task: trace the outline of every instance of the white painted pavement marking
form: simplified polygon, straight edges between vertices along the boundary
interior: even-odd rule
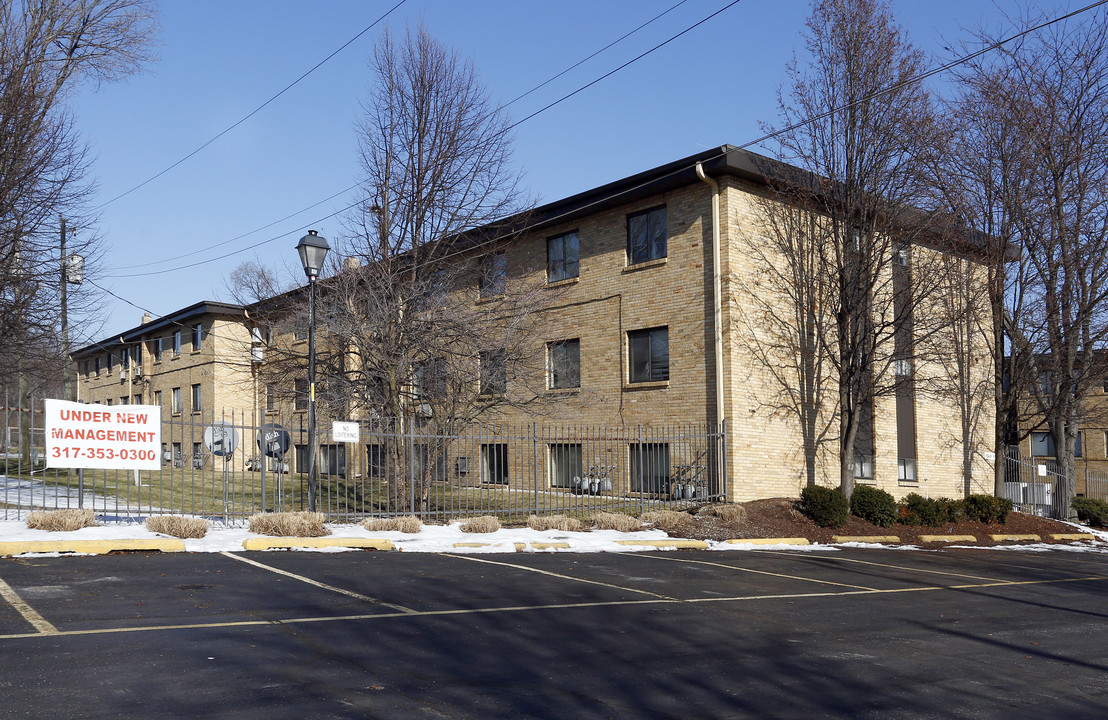
[[[585,579],[543,570],[523,565],[490,560],[467,555],[447,554],[450,557],[495,565],[504,566],[576,582],[601,586],[624,591],[638,593],[669,601],[681,602],[679,599],[640,589],[621,586],[609,583]]]
[[[635,557],[694,564],[700,564],[718,567],[750,573],[797,580],[867,591],[874,591],[879,589],[864,586],[840,583],[812,578],[758,570],[716,562],[689,559],[678,557],[673,557],[643,554],[636,554]]]
[[[222,555],[247,564],[327,590],[345,595],[369,603],[391,608],[406,614],[413,614],[418,611],[399,605],[390,603],[352,591],[323,583],[304,576],[300,575],[258,562],[254,560],[225,551],[222,551]]]

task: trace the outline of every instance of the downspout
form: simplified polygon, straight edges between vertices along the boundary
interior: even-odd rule
[[[720,191],[719,184],[704,173],[702,165],[699,161],[695,167],[698,177],[712,188],[712,236],[713,302],[714,345],[715,354],[716,424],[722,424],[726,419],[724,397],[724,377],[722,329],[721,245],[720,220]]]

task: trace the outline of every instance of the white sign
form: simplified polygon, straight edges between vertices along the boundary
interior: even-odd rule
[[[1038,477],[1047,477],[1047,466],[1044,464],[1039,464],[1037,467]]]
[[[158,470],[160,466],[161,440],[160,406],[130,405],[113,407],[47,399],[45,405],[46,462],[48,468],[86,468]]]
[[[995,452],[989,451],[984,451],[984,459],[989,462],[994,462],[996,458]]]
[[[347,422],[333,421],[332,428],[332,437],[334,442],[342,442],[355,443],[359,442],[360,437],[359,426],[357,422]]]

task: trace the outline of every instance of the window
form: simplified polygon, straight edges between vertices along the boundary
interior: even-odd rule
[[[143,359],[143,342],[139,342],[134,345],[133,359],[136,365],[141,364]]]
[[[548,343],[548,355],[549,381],[551,389],[567,389],[580,387],[580,341],[576,339]]]
[[[506,289],[506,256],[504,252],[496,252],[479,258],[479,297],[484,298],[505,294]]]
[[[633,443],[629,445],[631,478],[630,482],[632,491],[658,493],[665,491],[670,475],[670,449],[668,443]]]
[[[898,480],[902,482],[916,482],[916,462],[914,458],[900,458],[898,462]]]
[[[179,330],[174,332],[173,341],[173,350],[174,356],[179,356],[181,352],[182,338],[182,332]]]
[[[481,444],[482,482],[489,484],[508,484],[508,448],[507,444],[499,443],[495,444]]]
[[[85,359],[84,364],[84,373],[86,377],[91,375],[91,361]]]
[[[162,361],[163,345],[163,338],[160,337],[153,340],[154,346],[153,352],[155,361]]]
[[[548,282],[557,282],[579,276],[579,239],[576,231],[547,239],[548,271]]]
[[[628,258],[629,265],[667,257],[666,220],[666,208],[663,206],[627,216]]]
[[[367,462],[366,472],[369,477],[378,478],[382,478],[386,476],[386,458],[383,445],[378,444],[366,444]]]
[[[99,355],[94,358],[96,375],[99,375],[101,371],[101,367],[102,361],[101,357]]]
[[[1083,455],[1082,446],[1083,432],[1078,432],[1076,435],[1074,454],[1075,458],[1081,458]]]
[[[129,400],[128,396],[121,396],[119,400],[119,405],[127,405]]]
[[[294,381],[294,406],[295,410],[306,410],[308,407],[308,379],[300,378]]]
[[[276,409],[275,405],[276,401],[276,385],[271,383],[265,386],[265,408],[266,412],[274,412]]]
[[[124,347],[121,352],[121,369],[128,369],[130,366],[130,352],[128,347]]]
[[[162,406],[162,390],[158,390],[153,393],[154,404],[158,406]]]
[[[860,453],[856,450],[854,456],[854,477],[857,479],[874,479],[873,468],[874,455],[866,453]]]
[[[191,408],[193,412],[198,412],[202,409],[201,400],[201,384],[193,384],[191,387]]]
[[[181,387],[177,387],[171,389],[171,412],[175,414],[181,413]]]
[[[295,341],[299,341],[306,340],[308,336],[308,329],[306,323],[304,324],[298,324],[294,329],[293,337]]]
[[[480,395],[500,395],[506,391],[506,356],[503,350],[485,351],[480,353],[479,361],[480,369]]]
[[[669,380],[668,327],[660,327],[628,332],[629,360],[629,382],[636,383],[663,381]]]
[[[578,444],[549,444],[550,475],[550,487],[573,488],[573,477],[579,477],[583,476],[582,455],[582,446]]]
[[[203,325],[200,323],[196,323],[192,328],[191,339],[193,352],[200,352],[202,345],[202,341]]]
[[[114,355],[110,351],[107,355],[107,370],[110,374],[112,372],[114,363]]]
[[[107,406],[111,406],[112,404],[112,400],[113,399],[110,398],[106,399],[105,403]]]
[[[174,466],[183,467],[182,446],[180,442],[172,442]]]
[[[448,393],[447,384],[447,370],[445,361],[441,359],[437,359],[417,364],[414,369],[413,376],[413,390],[418,402],[422,404],[444,400]],[[379,383],[380,391],[379,397],[385,397],[386,387],[385,378],[380,377],[375,380]]]
[[[1054,439],[1049,432],[1033,432],[1031,435],[1031,453],[1032,457],[1057,457],[1055,449]]]

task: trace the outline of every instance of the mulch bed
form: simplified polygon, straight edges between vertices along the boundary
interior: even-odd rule
[[[744,503],[746,520],[726,522],[714,517],[690,516],[688,521],[668,530],[669,536],[705,540],[725,540],[735,538],[806,538],[812,543],[833,544],[832,536],[899,536],[900,544],[924,545],[931,547],[941,546],[940,543],[922,543],[919,535],[973,535],[977,540],[974,546],[1006,545],[1012,542],[994,542],[990,536],[994,534],[1036,534],[1045,542],[1052,542],[1049,534],[1081,532],[1077,527],[1056,520],[1015,512],[1010,513],[1005,524],[987,524],[976,521],[947,523],[938,528],[895,524],[887,529],[851,515],[846,525],[840,528],[822,528],[795,507],[797,500],[777,498]]]

